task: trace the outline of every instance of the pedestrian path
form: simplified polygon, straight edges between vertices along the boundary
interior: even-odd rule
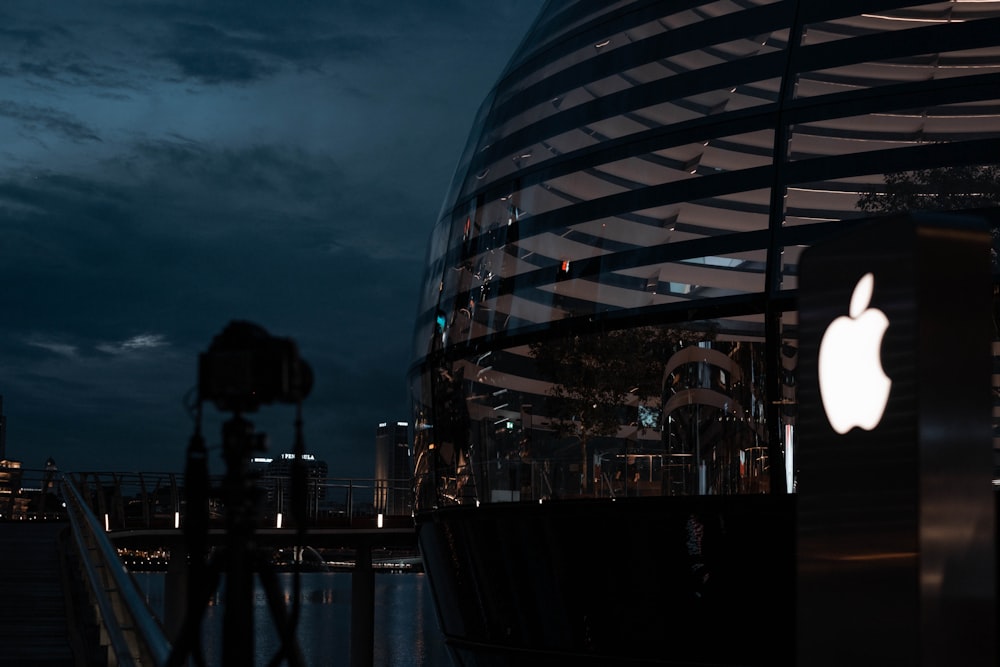
[[[65,521],[0,521],[0,589],[2,596],[0,607],[0,664],[4,667],[77,667],[73,652],[70,619],[72,606],[68,604],[66,577],[70,574],[62,558],[59,543],[60,532],[70,529]]]

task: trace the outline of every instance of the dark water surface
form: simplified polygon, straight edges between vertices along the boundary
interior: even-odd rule
[[[453,667],[440,632],[426,576],[421,573],[380,573],[375,575],[375,631],[374,667]],[[351,573],[339,572],[325,573],[302,573],[300,585],[301,615],[298,634],[299,643],[307,664],[312,667],[350,664]],[[258,581],[254,607],[255,626],[253,633],[257,665],[267,665],[280,646],[267,605],[266,597]],[[203,653],[208,665],[222,665],[223,598],[221,588],[206,606],[203,628]],[[146,596],[152,612],[162,617],[164,608],[164,573],[138,573],[133,575]],[[293,574],[278,574],[284,603],[293,599]]]

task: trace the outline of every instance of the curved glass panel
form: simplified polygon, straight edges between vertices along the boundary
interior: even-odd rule
[[[666,327],[642,326],[584,335],[568,334],[466,357],[444,364],[426,377],[420,391],[434,393],[435,399],[425,407],[417,431],[418,468],[423,472],[418,485],[425,506],[475,502],[702,493],[765,493],[769,488],[770,464],[766,443],[767,399],[765,349],[759,323],[729,323],[724,334],[719,322],[706,321]],[[741,327],[749,334],[732,334]]]
[[[856,219],[914,208],[996,207],[1000,133],[1000,2],[877,2],[867,14],[834,3],[716,1],[676,3],[548,2],[481,108],[432,235],[418,309],[411,382],[420,506],[624,495],[785,493],[794,489],[797,261],[805,249]]]

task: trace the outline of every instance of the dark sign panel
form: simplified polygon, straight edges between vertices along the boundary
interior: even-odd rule
[[[992,363],[990,240],[987,222],[975,215],[915,213],[876,220],[804,251],[800,267],[800,349],[799,440],[796,452],[798,501],[798,664],[827,665],[950,664],[961,654],[962,665],[995,665],[995,547],[992,478],[991,387]]]

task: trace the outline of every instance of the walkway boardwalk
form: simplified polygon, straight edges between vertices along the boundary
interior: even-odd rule
[[[4,667],[72,667],[76,664],[72,647],[69,620],[68,587],[63,582],[69,571],[60,554],[59,545],[59,532],[69,529],[68,523],[60,521],[2,521],[0,525],[0,590],[2,594],[0,606],[0,664]]]

